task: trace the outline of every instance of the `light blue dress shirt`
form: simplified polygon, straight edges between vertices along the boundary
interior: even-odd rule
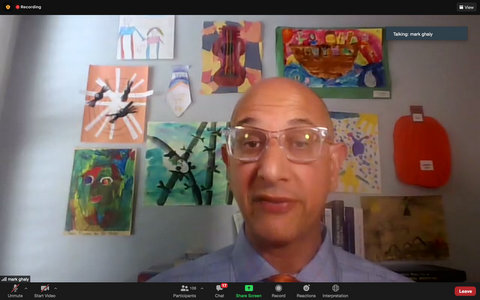
[[[275,268],[256,252],[247,239],[243,227],[234,244],[219,250],[156,275],[147,281],[154,282],[257,282],[279,273]],[[294,275],[300,282],[412,282],[410,279],[369,261],[345,251],[339,247],[333,245],[325,227],[323,233],[323,243],[315,256],[299,273]]]

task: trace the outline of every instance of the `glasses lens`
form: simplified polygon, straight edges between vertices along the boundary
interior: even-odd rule
[[[254,160],[258,158],[262,152],[265,147],[267,137],[265,133],[261,131],[253,129],[245,128],[237,128],[239,127],[233,129],[233,131],[229,138],[230,147],[232,155],[238,159],[243,160]]]
[[[315,129],[309,128],[304,129],[298,128],[300,129],[293,129],[285,131],[284,140],[284,146],[287,151],[288,157],[293,160],[298,161],[309,161],[317,159],[320,153],[322,146],[324,138]]]

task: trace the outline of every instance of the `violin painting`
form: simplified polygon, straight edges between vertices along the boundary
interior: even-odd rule
[[[241,65],[239,60],[241,55],[245,54],[245,43],[239,36],[240,33],[238,27],[234,26],[224,26],[221,30],[221,37],[213,44],[213,54],[219,58],[221,62],[221,67],[214,73],[213,79],[218,85],[227,86],[239,86],[244,82],[246,74],[245,68]]]
[[[205,21],[204,25],[202,41],[202,58],[203,62],[202,79],[202,94],[223,93],[234,93],[245,92],[254,84],[262,79],[262,69],[261,60],[263,52],[262,31],[262,22],[232,22],[228,21],[222,22],[217,22]]]

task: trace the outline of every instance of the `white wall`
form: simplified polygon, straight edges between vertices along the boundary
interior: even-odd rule
[[[393,97],[389,100],[325,99],[330,110],[375,113],[379,115],[381,164],[383,195],[439,194],[443,196],[450,242],[451,259],[437,263],[466,270],[470,281],[480,281],[480,252],[477,247],[480,243],[480,195],[477,172],[480,168],[477,154],[480,143],[478,119],[480,75],[478,57],[480,50],[480,18],[473,16],[176,16],[175,60],[154,61],[116,61],[116,44],[119,16],[24,16],[19,27],[14,66],[10,73],[4,112],[0,125],[2,166],[0,173],[0,274],[32,275],[32,281],[135,281],[138,272],[154,264],[169,264],[190,249],[214,250],[229,244],[234,240],[233,207],[142,207],[145,175],[145,145],[140,145],[138,155],[136,205],[133,235],[128,237],[114,236],[63,236],[74,148],[85,145],[80,142],[84,97],[89,64],[112,65],[138,65],[148,63],[151,67],[150,85],[157,93],[149,99],[148,121],[204,121],[227,120],[239,96],[235,94],[200,95],[201,61],[200,57],[202,24],[204,20],[260,21],[264,23],[263,77],[275,76],[275,26],[315,26],[332,27],[365,26],[469,26],[469,41],[389,41],[388,45]],[[404,185],[396,179],[393,161],[393,125],[400,116],[408,114],[411,104],[423,105],[427,115],[435,117],[447,130],[452,144],[453,166],[451,179],[446,186],[433,190]],[[176,119],[164,100],[173,64],[189,64],[194,103],[180,119]],[[358,195],[331,195],[345,199],[358,206]]]
[[[0,48],[0,120],[1,118],[3,105],[5,101],[5,92],[8,84],[9,76],[13,60],[14,60],[13,53],[14,48],[16,39],[16,34],[21,16],[0,16],[0,37],[2,42],[2,46]]]

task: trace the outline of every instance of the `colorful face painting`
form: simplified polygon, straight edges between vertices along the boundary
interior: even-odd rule
[[[155,16],[139,16],[129,15],[127,16],[120,16],[119,27],[117,51],[117,59],[127,60],[132,59],[174,59],[174,33],[175,15]]]
[[[378,116],[374,114],[368,114],[341,112],[330,112],[335,131],[335,141],[345,143],[348,148],[348,154],[340,173],[339,184],[336,192],[363,193],[381,193],[380,157],[378,143]]]
[[[140,67],[90,66],[83,120],[81,142],[109,143],[142,143],[144,140],[144,134],[146,107],[147,97],[153,94],[153,90],[147,90],[148,82],[148,66]]]
[[[262,68],[261,61],[263,53],[262,46],[262,23],[245,21],[241,22],[218,22],[204,21],[204,25],[202,41],[202,59],[203,61],[201,94],[224,93],[237,93],[246,92],[252,85],[261,80],[262,74]]]
[[[226,179],[226,169],[221,157],[221,146],[223,142],[221,136],[222,129],[226,127],[226,122],[175,123],[149,122],[147,130],[147,149],[146,153],[147,171],[145,205],[211,205],[232,204],[233,197],[228,187],[228,183]]]
[[[133,199],[136,151],[131,149],[76,149],[74,156],[74,162],[70,190],[65,230],[68,234],[96,234],[101,235],[105,234],[130,235],[132,224]]]
[[[364,212],[365,254],[366,258],[372,261],[400,261],[423,260],[429,261],[449,258],[449,250],[444,213],[441,196],[435,195],[433,196],[377,196],[361,197],[361,202]]]
[[[388,68],[382,28],[348,29],[306,29],[278,27],[277,32],[277,63],[279,71],[279,75],[296,80],[310,87],[322,97],[339,98],[390,98],[390,84],[388,76]]]

